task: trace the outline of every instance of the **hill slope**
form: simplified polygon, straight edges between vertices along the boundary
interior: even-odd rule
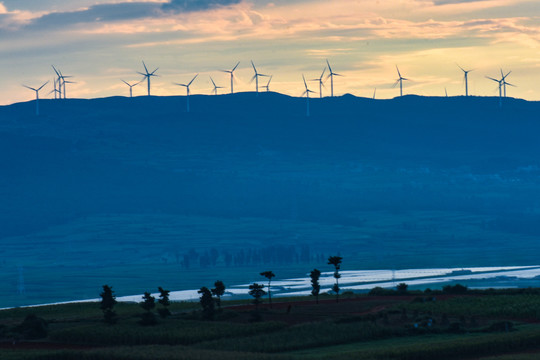
[[[500,109],[497,98],[464,97],[434,98],[411,96],[389,100],[364,99],[348,95],[337,98],[310,99],[311,117],[305,117],[306,100],[273,93],[243,93],[232,95],[190,97],[192,113],[185,113],[185,97],[121,97],[87,100],[40,101],[42,117],[33,116],[35,102],[0,107],[0,165],[4,172],[0,180],[0,236],[6,245],[0,253],[3,270],[0,293],[13,295],[12,302],[36,302],[45,299],[41,284],[62,267],[87,288],[76,296],[95,296],[100,285],[112,277],[130,292],[156,285],[153,275],[137,274],[141,278],[126,280],[143,267],[163,272],[191,271],[190,280],[178,281],[173,274],[160,275],[164,282],[175,288],[192,286],[220,275],[223,267],[237,270],[230,274],[234,281],[251,280],[238,269],[273,267],[287,275],[325,266],[327,255],[341,252],[351,268],[536,264],[540,231],[539,201],[540,147],[538,140],[540,103],[508,98]],[[66,291],[60,285],[48,299],[55,299]]]

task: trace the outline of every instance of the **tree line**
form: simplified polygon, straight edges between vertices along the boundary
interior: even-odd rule
[[[170,302],[169,297],[170,291],[158,286],[159,298],[156,305],[156,298],[149,292],[145,292],[139,304],[144,311],[141,315],[140,325],[153,325],[157,323],[157,317],[153,310],[159,305],[157,312],[161,318],[165,318],[171,315],[169,308]],[[221,298],[225,293],[226,287],[223,281],[216,280],[212,289],[205,286],[201,287],[198,291],[200,304],[202,308],[202,314],[205,319],[213,319],[216,311],[221,311]],[[272,307],[271,286],[272,279],[276,276],[272,271],[264,271],[259,274],[267,279],[268,283],[266,292],[264,284],[254,283],[249,285],[249,290],[248,294],[253,298],[253,303],[255,306],[255,319],[259,319],[259,306],[262,302],[262,298],[267,294],[269,306]],[[100,294],[101,299],[100,306],[103,313],[103,319],[107,324],[112,324],[116,323],[118,318],[114,308],[117,303],[112,286],[107,285],[103,285],[103,290]],[[339,280],[341,276],[339,272],[343,258],[340,256],[330,256],[327,263],[334,266],[334,274],[335,282],[332,289],[336,296],[336,302],[339,302],[339,295],[340,291]],[[319,304],[320,282],[321,271],[317,269],[313,269],[310,273],[311,284],[312,288],[311,294],[316,298],[316,303]]]

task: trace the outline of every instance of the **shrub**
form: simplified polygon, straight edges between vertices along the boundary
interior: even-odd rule
[[[24,319],[22,323],[14,328],[14,332],[20,335],[22,338],[31,340],[35,339],[39,339],[47,337],[47,330],[48,324],[45,320],[33,314],[30,314]]]

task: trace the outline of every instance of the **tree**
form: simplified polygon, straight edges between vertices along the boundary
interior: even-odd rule
[[[341,264],[343,258],[339,256],[330,256],[328,259],[328,264],[334,266],[335,270],[333,275],[336,280],[335,284],[333,285],[332,289],[336,294],[336,302],[339,302],[339,294],[340,290],[339,285],[339,279],[341,276],[339,273],[340,268]]]
[[[155,297],[152,296],[149,292],[145,292],[143,298],[142,296],[143,301],[139,304],[146,312],[142,315],[141,324],[144,325],[152,325],[156,324],[156,321],[155,314],[150,311],[155,308]]]
[[[214,316],[214,299],[210,290],[206,287],[201,287],[198,291],[199,294],[201,294],[200,299],[200,303],[203,309],[203,314],[204,318],[211,320]]]
[[[100,305],[100,307],[104,314],[104,321],[109,324],[114,324],[116,321],[116,314],[113,309],[117,302],[115,297],[114,292],[111,287],[107,285],[103,285],[103,291],[100,295],[102,299]]]
[[[316,297],[316,302],[318,305],[319,298],[318,298],[320,290],[319,277],[320,279],[321,272],[317,269],[313,269],[310,274],[312,287],[312,295]]]
[[[405,295],[407,294],[408,284],[404,283],[399,283],[396,287],[397,292],[401,295]]]
[[[266,291],[262,290],[264,289],[264,285],[256,283],[249,285],[249,295],[253,297],[254,298],[253,302],[256,307],[257,312],[258,310],[258,306],[261,302],[261,297],[265,295],[266,295]]]
[[[217,297],[217,304],[219,309],[221,309],[221,296],[223,296],[225,292],[225,288],[226,289],[224,284],[221,280],[217,280],[214,284],[215,288],[211,289],[211,293],[215,296]]]
[[[270,289],[271,287],[271,281],[274,276],[275,278],[275,274],[271,271],[264,271],[266,272],[261,272],[260,274],[268,279],[268,289],[269,303],[271,308],[272,308],[271,293]]]
[[[158,312],[162,318],[166,318],[166,317],[171,315],[171,313],[168,308],[170,304],[169,297],[170,291],[166,290],[165,291],[162,287],[158,287],[158,291],[160,292],[160,298],[158,301],[159,304],[162,305],[162,308],[158,309]]]

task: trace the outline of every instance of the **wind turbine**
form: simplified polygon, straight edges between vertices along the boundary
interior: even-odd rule
[[[154,73],[160,68],[157,68],[151,72],[148,71],[148,69],[145,64],[143,60],[142,62],[145,70],[145,73],[139,72],[136,73],[143,75],[146,79],[147,80],[148,96],[150,96],[151,81],[151,77],[154,76],[159,76]]]
[[[259,88],[258,83],[258,78],[261,77],[269,77],[269,75],[258,73],[256,68],[252,60],[251,62],[252,66],[255,73],[251,80],[251,81],[255,80],[256,84],[256,91],[257,95],[259,91],[258,88]]]
[[[55,88],[56,90],[56,85],[58,85],[58,98],[61,99],[62,97],[62,78],[61,73],[53,66],[55,65],[51,65],[57,76],[57,80],[55,83]],[[55,94],[55,99],[56,97],[56,92]]]
[[[57,94],[61,91],[57,89],[57,81],[55,77],[53,80],[53,90],[51,90],[48,94],[48,95],[54,92],[54,99],[57,99]]]
[[[124,80],[121,79],[121,81],[125,83],[125,84],[130,87],[129,88],[130,98],[132,98],[132,88],[140,83],[142,80],[136,83],[132,84],[130,84]]]
[[[315,92],[308,89],[306,81],[304,75],[302,75],[303,81],[304,81],[305,89],[306,89],[302,95],[302,97],[305,93],[306,97],[306,116],[308,117],[310,116],[309,99],[309,93],[315,93]]]
[[[185,87],[187,92],[186,102],[187,108],[187,112],[190,112],[189,95],[190,97],[190,86],[197,77],[198,75],[197,73],[188,84],[173,83],[176,85]]]
[[[402,89],[402,84],[403,80],[408,81],[406,80],[410,80],[401,76],[399,69],[396,64],[396,67],[398,74],[399,77],[393,85],[393,87],[396,87],[399,82],[400,88],[400,96],[403,96]]]
[[[310,80],[313,81],[317,81],[319,84],[320,94],[320,98],[322,98],[322,88],[324,85],[323,77],[326,70],[326,67],[325,67],[322,72],[320,77],[315,79]]]
[[[50,81],[48,81],[46,82],[38,88],[37,89],[23,84],[22,86],[23,86],[31,90],[35,91],[36,97],[36,116],[39,116],[39,91]]]
[[[503,73],[502,69],[500,69],[501,73],[501,79],[504,90],[504,97],[506,97],[506,85],[512,86],[514,87],[516,86],[507,82],[506,81],[506,77],[513,71],[509,71],[506,75],[503,75]]]
[[[502,104],[502,90],[504,79],[504,75],[500,80],[490,77],[486,76],[486,78],[487,78],[498,83],[499,93],[499,105],[501,108]]]
[[[233,94],[233,86],[234,72],[238,66],[240,62],[238,62],[234,67],[232,70],[222,70],[222,71],[230,74],[231,88],[231,94]]]
[[[70,78],[73,76],[65,76],[61,74],[62,78],[63,92],[64,99],[66,99],[66,83],[70,83],[71,84],[76,83],[74,82],[65,80],[65,78]]]
[[[374,88],[373,97],[371,98],[375,99],[376,97],[376,92],[377,88],[376,87]]]
[[[273,76],[270,76],[268,81],[267,84],[262,86],[264,88],[266,88],[266,92],[269,92],[269,86]]]
[[[466,70],[461,67],[462,66],[457,65],[463,72],[464,73],[465,91],[465,96],[469,96],[468,93],[468,73],[474,70],[470,69],[472,70]]]
[[[327,59],[326,60],[329,71],[329,73],[328,77],[330,77],[331,81],[331,97],[335,96],[334,95],[333,88],[333,76],[342,76],[341,74],[335,73],[333,72],[331,67]]]
[[[214,87],[213,89],[214,95],[218,95],[218,90],[219,88],[223,88],[225,87],[217,86],[211,76],[210,77],[211,81]]]

